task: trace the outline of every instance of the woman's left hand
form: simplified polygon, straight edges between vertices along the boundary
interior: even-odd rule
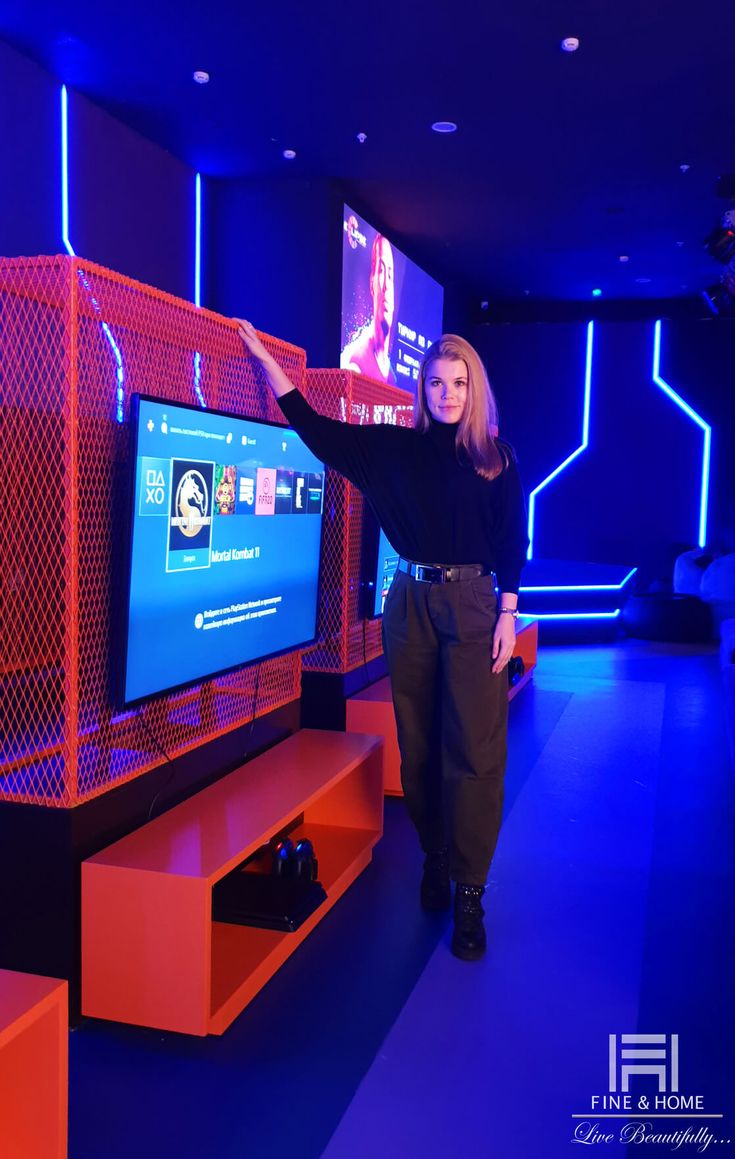
[[[516,643],[515,618],[507,614],[499,614],[494,631],[492,657],[494,662],[492,668],[493,673],[499,673],[505,668],[513,653]]]

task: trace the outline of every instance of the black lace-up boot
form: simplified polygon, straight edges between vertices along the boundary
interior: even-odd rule
[[[461,883],[457,883],[455,892],[454,929],[451,947],[452,953],[459,958],[470,961],[481,958],[486,950],[486,935],[483,922],[484,912],[481,902],[486,887]]]
[[[451,891],[448,861],[448,849],[444,849],[426,854],[421,885],[421,904],[424,910],[432,912],[447,911],[451,905]]]

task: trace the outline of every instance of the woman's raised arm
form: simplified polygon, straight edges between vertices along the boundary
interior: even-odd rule
[[[313,453],[328,465],[347,477],[361,490],[366,490],[381,461],[381,449],[394,431],[390,426],[355,425],[326,417],[315,411],[266,349],[251,323],[241,319],[234,319],[238,325],[238,331],[248,351],[262,366],[269,385],[285,417]]]
[[[249,321],[235,317],[234,321],[238,324],[238,332],[249,352],[262,366],[271,389],[275,397],[279,399],[284,395],[296,389],[283,370],[266,349],[255,329]]]

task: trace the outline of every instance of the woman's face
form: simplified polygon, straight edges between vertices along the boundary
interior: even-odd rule
[[[430,413],[437,421],[445,423],[455,423],[461,420],[466,405],[468,392],[468,372],[466,362],[462,359],[438,358],[427,365],[424,383],[426,404]]]

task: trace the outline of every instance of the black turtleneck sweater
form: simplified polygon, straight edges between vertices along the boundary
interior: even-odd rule
[[[312,452],[355,484],[365,495],[394,549],[406,559],[431,564],[481,563],[496,572],[501,592],[517,593],[528,544],[525,503],[515,460],[508,447],[509,466],[491,482],[476,473],[463,451],[458,458],[456,443],[457,424],[442,424],[431,418],[428,432],[390,425],[353,425],[326,418],[315,412],[296,388],[277,400],[285,416]]]

